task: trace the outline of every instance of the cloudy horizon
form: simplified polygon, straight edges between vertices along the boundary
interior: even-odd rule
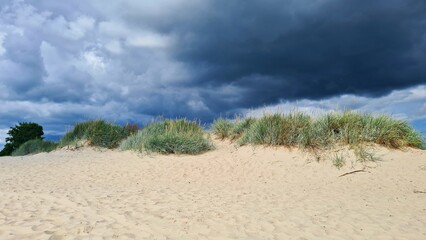
[[[269,0],[265,1],[247,0],[173,0],[147,1],[125,0],[109,2],[94,0],[65,3],[52,0],[0,0],[0,148],[10,127],[24,121],[36,122],[42,125],[48,138],[55,139],[78,121],[100,118],[119,123],[145,124],[158,116],[196,118],[207,123],[220,116],[239,114],[258,114],[266,112],[287,112],[295,109],[309,113],[319,113],[339,109],[351,109],[364,112],[385,113],[409,121],[426,136],[426,2],[422,0],[378,0],[373,2],[326,0]]]

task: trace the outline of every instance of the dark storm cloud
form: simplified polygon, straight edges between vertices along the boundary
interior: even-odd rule
[[[194,14],[196,18],[168,30],[178,35],[180,40],[175,50],[175,56],[197,69],[198,67],[206,69],[196,77],[196,84],[213,88],[231,84],[235,87],[243,90],[245,95],[233,105],[246,107],[274,102],[283,99],[310,98],[315,99],[348,93],[373,96],[382,95],[396,89],[405,88],[426,82],[426,2],[422,0],[339,1],[335,0],[325,1],[228,1],[212,1],[210,8],[198,14]],[[215,96],[205,95],[209,102],[214,101]],[[221,107],[227,106],[226,101]]]

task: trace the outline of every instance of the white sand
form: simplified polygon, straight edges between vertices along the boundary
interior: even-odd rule
[[[25,157],[13,157],[0,158],[0,239],[209,239],[422,239],[426,239],[426,167],[426,151],[412,150],[403,152],[380,149],[382,161],[375,167],[362,172],[339,177],[343,173],[358,169],[349,167],[339,170],[332,166],[330,161],[318,162],[306,162],[307,156],[295,150],[243,147],[238,149],[226,143],[218,143],[218,149],[199,156],[139,156],[135,153],[93,150],[62,151]]]

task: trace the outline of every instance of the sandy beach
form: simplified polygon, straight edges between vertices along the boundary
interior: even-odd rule
[[[238,148],[229,143],[215,141],[216,149],[198,156],[144,155],[135,153],[95,149],[62,150],[30,156],[0,158],[0,239],[180,239],[401,239],[426,239],[426,151],[408,149],[404,151],[380,148],[376,150],[381,159],[363,172],[340,176],[345,173],[360,169],[361,166],[348,164],[339,170],[327,159],[319,162],[310,160],[308,155],[297,150],[246,146]]]

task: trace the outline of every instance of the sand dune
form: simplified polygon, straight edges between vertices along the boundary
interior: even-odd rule
[[[25,157],[13,157],[0,158],[0,239],[258,239],[426,239],[426,151],[416,150],[401,151],[378,149],[381,160],[377,165],[362,172],[339,177],[346,172],[357,170],[360,166],[347,166],[338,170],[327,160],[319,162],[306,160],[310,157],[296,150],[246,147],[237,148],[225,142],[216,142],[216,150],[197,156],[180,156],[140,155],[136,153],[89,149],[71,151],[65,150]]]

